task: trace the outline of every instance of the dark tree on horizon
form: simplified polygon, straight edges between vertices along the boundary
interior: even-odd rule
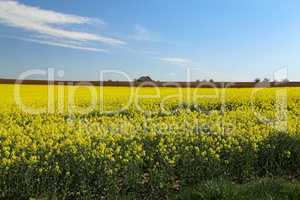
[[[151,77],[149,76],[142,76],[140,77],[134,81],[138,82],[152,82],[153,81]]]

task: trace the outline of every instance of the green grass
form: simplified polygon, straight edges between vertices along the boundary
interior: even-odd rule
[[[177,194],[171,195],[171,199],[178,200],[300,200],[300,183],[296,182],[288,181],[280,179],[262,179],[244,184],[235,184],[231,182],[227,181],[208,181],[202,184],[196,186],[192,188],[185,189]]]

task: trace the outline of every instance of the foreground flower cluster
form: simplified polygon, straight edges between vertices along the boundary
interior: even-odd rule
[[[227,89],[225,104],[221,98],[209,99],[202,98],[192,102],[169,101],[162,111],[159,99],[143,99],[140,104],[143,110],[130,106],[120,112],[102,112],[96,109],[87,113],[79,113],[59,112],[34,114],[24,113],[10,102],[10,86],[3,86],[7,97],[2,104],[0,118],[0,197],[25,199],[30,197],[41,198],[76,199],[80,198],[91,199],[114,199],[121,196],[130,196],[137,198],[159,199],[186,186],[193,185],[216,178],[223,178],[238,182],[245,182],[259,177],[276,176],[297,178],[300,173],[300,107],[300,88],[287,89],[286,110],[277,110],[283,102],[276,102],[276,89],[265,89],[253,97],[250,89]],[[115,109],[124,103],[128,89],[124,88],[114,88],[107,92],[105,98],[114,100],[107,100],[105,106]],[[46,97],[42,97],[38,102],[25,95],[24,99],[32,106],[43,104]],[[87,97],[78,91],[79,103],[84,106]],[[176,93],[175,89],[162,89],[162,95]],[[28,86],[34,91],[44,92],[37,86]],[[214,89],[203,89],[198,92],[210,92]],[[148,88],[144,88],[144,94],[152,90]]]

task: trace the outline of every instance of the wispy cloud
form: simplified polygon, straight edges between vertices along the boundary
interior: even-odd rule
[[[158,32],[152,30],[147,27],[143,26],[145,25],[136,24],[134,27],[133,32],[132,34],[126,37],[127,36],[123,36],[123,38],[136,40],[137,41],[143,41],[159,43],[159,44],[177,47],[183,48],[181,47],[189,47],[190,45],[190,44],[176,40],[176,41],[171,40],[168,38],[164,38],[162,34]]]
[[[87,47],[70,45],[63,41],[90,42],[95,42],[107,45],[122,45],[126,44],[124,41],[117,39],[96,34],[84,32],[69,30],[61,26],[66,25],[70,25],[74,24],[85,25],[96,23],[104,24],[106,22],[96,19],[61,13],[55,11],[47,10],[18,3],[17,1],[0,0],[0,23],[8,26],[22,29],[36,34],[48,36],[61,41],[59,42],[55,42],[57,46],[61,46],[80,49],[94,49]],[[39,41],[45,44],[54,45],[54,41]],[[33,41],[33,39],[27,39]]]
[[[134,34],[132,36],[133,39],[140,41],[146,40],[148,41],[153,39],[153,35],[152,34],[149,30],[142,26],[137,24],[136,26],[135,24],[134,30]]]
[[[62,47],[74,49],[90,51],[99,52],[108,52],[108,50],[104,49],[89,47],[81,46],[71,45],[73,44],[62,43],[51,41],[44,41],[33,39],[22,39],[25,41],[34,42],[42,44],[46,44],[49,45]]]
[[[159,58],[160,61],[170,64],[183,65],[190,65],[194,63],[189,59],[176,57],[165,57],[163,58]]]
[[[56,46],[61,47],[74,49],[81,50],[97,52],[108,52],[108,50],[104,49],[91,47],[76,45],[77,44],[72,44],[72,42],[68,43],[68,42],[63,43],[58,41],[52,40],[42,40],[31,38],[20,37],[16,36],[0,35],[0,38],[5,38],[19,40],[27,42],[31,42],[48,45],[52,46]]]

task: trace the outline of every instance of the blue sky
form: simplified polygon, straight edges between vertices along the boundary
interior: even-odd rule
[[[16,78],[25,70],[54,68],[58,70],[65,70],[63,79],[72,80],[99,80],[99,72],[105,70],[118,70],[124,72],[132,79],[142,75],[148,75],[157,80],[174,80],[183,81],[187,80],[187,68],[192,70],[191,79],[205,79],[212,78],[219,81],[250,81],[257,77],[263,78],[267,77],[272,78],[275,71],[284,67],[288,70],[288,79],[293,80],[300,80],[300,61],[299,57],[300,49],[300,2],[296,0],[288,0],[284,1],[276,0],[199,0],[179,1],[169,0],[129,0],[125,1],[113,0],[106,1],[92,0],[56,0],[42,1],[38,0],[8,1],[0,1],[0,77],[9,78]],[[116,75],[106,74],[104,79],[122,79],[126,78]]]

